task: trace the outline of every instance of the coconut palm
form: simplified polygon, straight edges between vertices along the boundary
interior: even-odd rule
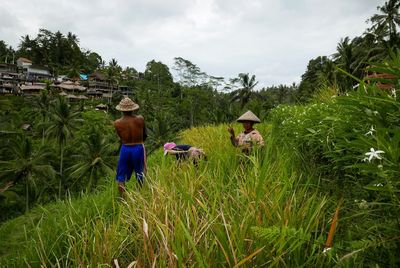
[[[172,120],[172,116],[168,111],[164,111],[154,115],[154,120],[149,122],[147,125],[147,130],[149,130],[149,139],[145,142],[149,145],[146,153],[151,154],[155,150],[161,146],[166,142],[175,138],[175,128],[174,130],[175,125]]]
[[[67,41],[69,46],[74,50],[79,50],[79,41],[80,43],[78,36],[70,32],[68,32],[67,37]]]
[[[343,38],[340,41],[337,46],[337,51],[333,56],[336,64],[347,72],[352,73],[352,64],[355,59],[354,60],[353,51],[353,47],[352,43],[348,37]]]
[[[0,178],[5,178],[10,183],[16,184],[21,182],[25,184],[26,204],[26,210],[29,210],[29,188],[30,184],[36,185],[36,180],[43,178],[50,178],[55,177],[55,171],[51,165],[47,164],[50,156],[50,152],[47,148],[42,146],[37,149],[33,148],[32,141],[23,135],[22,137],[17,137],[11,144],[8,151],[9,160],[0,161]]]
[[[45,138],[45,133],[48,126],[51,103],[51,100],[49,96],[49,90],[42,90],[40,94],[34,101],[34,111],[39,115],[41,115],[36,118],[35,126],[36,130],[41,133],[40,134],[42,138],[42,145],[44,144]]]
[[[61,192],[63,173],[63,164],[64,150],[68,139],[73,136],[73,132],[77,129],[77,124],[82,120],[78,118],[79,113],[72,110],[64,97],[59,96],[56,101],[52,109],[50,126],[47,130],[48,135],[56,139],[60,149],[60,166],[59,173],[60,177],[59,186],[59,197],[61,197]]]
[[[249,76],[249,73],[239,73],[238,78],[232,79],[233,83],[238,83],[240,84],[240,88],[234,91],[233,94],[231,101],[239,101],[241,109],[247,104],[251,97],[252,93],[252,91],[257,84],[255,75]]]
[[[371,30],[382,33],[387,31],[389,37],[389,41],[391,45],[395,45],[398,38],[397,28],[400,24],[400,12],[399,14],[400,0],[390,0],[383,5],[384,6],[379,6],[378,9],[382,14],[376,14],[371,17],[370,21],[372,22],[372,26]]]
[[[118,82],[122,69],[118,64],[117,60],[113,58],[112,58],[107,68],[107,74],[106,72],[108,82],[111,89],[111,97],[109,100],[109,102],[111,102],[114,89],[114,85],[118,85]]]
[[[100,178],[113,173],[113,167],[115,163],[112,148],[113,150],[112,144],[107,141],[100,131],[96,128],[92,128],[91,133],[88,138],[84,140],[78,154],[72,156],[72,158],[76,160],[76,164],[67,169],[71,172],[71,178],[77,179],[88,178],[87,190],[89,191],[93,189],[97,185]]]
[[[80,76],[81,66],[79,62],[75,61],[71,63],[68,68],[68,77],[74,81],[79,80]]]
[[[364,75],[365,69],[371,62],[375,62],[383,60],[387,55],[387,50],[388,42],[377,38],[379,37],[375,34],[366,32],[362,37],[358,37],[354,38],[352,42],[353,46],[353,56],[355,60],[352,65],[353,70],[354,68],[353,74],[357,77],[362,78]]]
[[[355,68],[358,64],[357,60],[354,53],[354,47],[353,42],[348,38],[350,37],[346,37],[340,41],[337,46],[337,52],[333,54],[334,62],[338,67],[350,74],[355,75]],[[346,90],[352,88],[353,82],[350,77],[341,75],[338,82],[341,86],[342,90]]]

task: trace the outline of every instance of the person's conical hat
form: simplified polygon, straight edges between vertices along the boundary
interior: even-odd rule
[[[256,115],[249,110],[249,111],[246,112],[242,115],[235,121],[240,122],[250,121],[256,123],[260,123],[261,121]]]
[[[118,105],[116,107],[117,110],[124,112],[130,111],[134,111],[138,109],[139,109],[139,105],[134,102],[129,98],[125,97],[127,98],[122,99]]]

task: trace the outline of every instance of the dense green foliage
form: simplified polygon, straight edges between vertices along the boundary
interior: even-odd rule
[[[173,158],[164,158],[160,150],[150,157],[146,186],[140,190],[134,181],[128,184],[129,193],[125,201],[118,201],[115,184],[106,184],[107,190],[71,201],[35,209],[25,216],[9,221],[1,226],[0,233],[4,240],[1,260],[7,266],[15,267],[27,265],[93,266],[114,264],[163,267],[186,266],[304,267],[313,266],[332,267],[336,266],[355,267],[369,266],[394,267],[399,265],[397,255],[400,246],[399,225],[400,208],[398,176],[399,170],[399,113],[398,89],[388,92],[377,89],[375,84],[360,84],[358,90],[348,96],[334,97],[336,92],[328,89],[318,94],[312,103],[304,106],[280,106],[269,113],[272,125],[262,124],[257,127],[266,139],[265,149],[250,156],[243,156],[230,145],[226,125],[199,127],[184,132],[180,135],[182,142],[197,145],[207,152],[208,160],[200,163],[199,168],[184,164],[178,165]],[[329,251],[325,249],[333,220],[339,224]],[[370,147],[384,152],[369,158]],[[13,230],[26,225],[24,235]],[[338,218],[334,220],[335,209],[341,210]]]
[[[226,266],[243,265],[251,267],[265,265],[274,266],[322,263],[330,264],[330,258],[322,253],[326,232],[329,228],[329,219],[332,212],[326,197],[316,192],[316,186],[308,182],[312,178],[296,168],[300,161],[288,151],[279,149],[268,125],[259,125],[259,129],[267,139],[266,150],[260,154],[244,158],[230,144],[225,124],[218,127],[201,127],[182,133],[182,142],[200,145],[209,155],[208,161],[201,163],[197,170],[190,165],[177,165],[173,158],[163,158],[160,150],[150,158],[146,186],[139,190],[135,182],[128,184],[129,192],[126,202],[117,202],[115,185],[108,185],[109,189],[101,193],[61,204],[36,209],[27,215],[5,223],[0,229],[0,233],[11,250],[2,251],[4,265],[13,266],[29,264],[33,266],[56,264],[69,266],[112,264],[116,259],[123,268],[134,262],[141,266],[155,265],[159,267],[166,266]],[[26,236],[18,236],[12,229],[20,225],[27,225]],[[274,242],[265,240],[269,228],[273,229]],[[281,243],[280,249],[275,246],[277,242]],[[211,138],[205,140],[205,135]]]
[[[399,10],[400,4],[400,0],[390,0],[378,7],[378,13],[373,15],[369,20],[371,27],[366,30],[362,36],[357,36],[351,40],[349,37],[342,38],[337,46],[337,50],[333,57],[319,56],[309,62],[306,71],[302,76],[297,95],[300,100],[307,100],[322,86],[332,86],[339,89],[339,92],[344,93],[352,90],[350,89],[358,83],[339,70],[338,68],[352,75],[361,79],[372,72],[367,68],[373,63],[389,59],[389,51],[394,51],[400,48],[400,36],[397,30],[400,24],[400,15]]]
[[[400,186],[398,178],[400,171],[400,130],[399,126],[400,110],[400,103],[397,97],[398,88],[388,92],[383,91],[374,85],[367,85],[361,83],[358,90],[346,96],[337,97],[327,101],[314,103],[307,106],[280,106],[271,113],[271,119],[274,123],[274,130],[279,134],[280,142],[295,152],[301,152],[300,156],[305,169],[317,172],[321,179],[313,182],[321,184],[319,191],[324,192],[339,200],[343,200],[341,227],[339,233],[341,247],[350,248],[355,252],[362,251],[366,261],[375,260],[377,264],[390,267],[399,266],[398,259],[392,252],[400,251],[399,231],[400,207]]]
[[[114,58],[106,65],[97,53],[81,51],[77,37],[71,33],[67,35],[41,30],[36,38],[24,37],[16,52],[0,40],[0,61],[9,61],[14,56],[24,56],[49,67],[57,74],[66,74],[75,79],[80,72],[101,71],[111,85],[127,85],[133,88],[132,97],[140,106],[140,113],[144,115],[149,136],[145,144],[149,155],[149,168],[144,189],[138,189],[134,180],[128,184],[129,194],[125,201],[118,200],[114,182],[118,141],[111,122],[121,115],[114,108],[122,96],[117,94],[107,102],[107,111],[95,110],[101,99],[70,103],[51,90],[45,90],[37,97],[5,96],[0,97],[0,183],[0,264],[7,267],[40,266],[72,267],[110,265],[116,260],[124,267],[130,264],[145,267],[225,266],[320,267],[344,266],[395,267],[400,265],[397,255],[400,249],[400,203],[399,198],[400,148],[400,104],[398,99],[400,74],[399,34],[397,30],[399,1],[389,0],[370,19],[372,25],[362,37],[341,39],[333,58],[320,56],[310,61],[299,85],[277,86],[256,90],[257,83],[255,75],[242,73],[226,82],[224,78],[208,75],[189,60],[177,57],[173,68],[179,76],[176,82],[168,66],[155,60],[150,61],[142,73],[130,67],[123,69]],[[266,149],[248,157],[239,154],[230,144],[226,126],[247,109],[253,110],[265,123],[256,126],[266,139]],[[165,141],[178,141],[202,147],[209,157],[196,169],[189,165],[177,165],[173,159],[163,157],[159,149]],[[324,252],[331,226],[338,219],[338,225],[331,250]],[[363,78],[368,72],[391,74],[392,78]],[[392,89],[383,90],[379,88],[380,83],[393,85]],[[335,218],[335,209],[341,213]]]

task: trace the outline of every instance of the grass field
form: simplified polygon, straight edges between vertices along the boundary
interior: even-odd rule
[[[160,149],[149,157],[146,184],[141,190],[133,179],[127,184],[128,192],[125,200],[119,199],[114,179],[108,178],[109,184],[102,187],[94,194],[75,199],[35,208],[26,215],[0,225],[0,262],[2,267],[303,267],[364,266],[365,260],[379,268],[379,260],[362,257],[363,252],[374,247],[370,245],[356,246],[366,239],[351,240],[357,228],[347,229],[351,224],[365,218],[366,211],[347,213],[345,219],[339,218],[336,236],[333,228],[338,219],[334,214],[340,207],[340,200],[323,188],[323,180],[310,168],[304,168],[303,152],[284,144],[268,123],[256,125],[266,140],[265,148],[249,156],[245,156],[231,146],[226,125],[200,127],[187,130],[182,133],[180,142],[203,148],[209,157],[196,168],[189,163],[178,164],[173,157],[164,157]],[[236,133],[240,131],[241,125],[235,124]],[[327,242],[332,250],[324,249]]]

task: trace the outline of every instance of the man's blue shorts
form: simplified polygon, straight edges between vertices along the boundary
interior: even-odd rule
[[[116,180],[121,183],[124,182],[129,181],[132,175],[133,171],[135,171],[136,178],[138,182],[142,184],[144,179],[144,171],[146,164],[145,149],[143,144],[127,145],[123,144],[121,147],[120,156],[117,169],[117,173]]]

